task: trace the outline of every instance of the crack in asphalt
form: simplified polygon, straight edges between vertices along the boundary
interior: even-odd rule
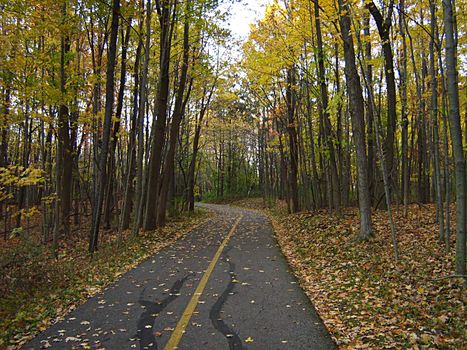
[[[231,246],[227,246],[223,255],[224,259],[229,265],[229,276],[230,280],[226,288],[219,297],[214,304],[211,309],[209,315],[213,325],[218,331],[222,333],[227,340],[229,345],[229,350],[239,350],[244,349],[240,338],[232,329],[230,329],[220,316],[220,313],[223,305],[226,301],[228,297],[233,290],[235,286],[234,280],[236,280],[235,268],[235,264],[229,259],[228,253],[232,248]]]
[[[160,302],[154,302],[142,299],[145,289],[141,292],[139,300],[140,305],[145,306],[144,311],[141,315],[137,323],[137,336],[139,339],[140,349],[150,349],[155,350],[158,348],[154,333],[153,326],[158,315],[164,309],[179,296],[179,293],[184,283],[190,275],[190,274],[176,281],[169,290],[169,295]]]

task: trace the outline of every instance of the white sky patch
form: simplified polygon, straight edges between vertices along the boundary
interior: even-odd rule
[[[263,17],[266,5],[267,4],[273,2],[270,0],[242,0],[224,5],[228,10],[231,15],[228,20],[228,27],[236,38],[236,39],[245,40],[247,39],[250,31],[250,24],[255,22],[259,19]]]

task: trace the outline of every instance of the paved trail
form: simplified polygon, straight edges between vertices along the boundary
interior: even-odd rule
[[[43,347],[55,349],[188,349],[216,350],[227,349],[335,349],[336,347],[315,311],[291,274],[274,238],[271,226],[267,218],[257,212],[221,205],[202,205],[217,212],[217,216],[199,227],[172,246],[161,251],[125,275],[103,293],[92,298],[67,316],[65,320],[54,325],[27,344],[23,349],[39,349]]]

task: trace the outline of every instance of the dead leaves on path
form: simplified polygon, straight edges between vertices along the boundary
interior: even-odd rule
[[[357,210],[348,208],[340,219],[329,215],[325,211],[288,215],[278,211],[269,211],[281,247],[298,278],[335,340],[342,349],[388,348],[461,348],[464,344],[466,324],[465,311],[465,293],[462,279],[444,278],[454,270],[454,250],[446,254],[444,246],[438,241],[433,205],[423,207],[411,206],[407,220],[398,212],[395,216],[398,231],[401,260],[397,267],[394,262],[389,229],[386,212],[376,212],[373,218],[376,237],[368,242],[357,242],[355,238],[359,228]],[[258,208],[258,203],[252,204]]]
[[[55,260],[49,251],[44,248],[27,264],[9,264],[0,264],[2,266],[11,266],[8,270],[2,271],[2,278],[17,281],[13,283],[5,283],[6,290],[1,290],[0,297],[0,348],[9,345],[13,349],[21,346],[35,335],[63,317],[80,303],[101,291],[106,286],[117,279],[125,272],[136,266],[149,256],[174,242],[192,229],[210,217],[211,213],[203,211],[194,215],[170,220],[166,227],[157,231],[145,233],[135,237],[127,234],[121,244],[117,245],[117,235],[108,233],[104,234],[100,249],[91,262],[87,253],[87,230],[83,229],[82,235],[75,235],[72,242],[64,241],[59,259]],[[15,263],[15,251],[8,252],[4,249],[0,252],[2,259],[11,255],[13,263]],[[14,247],[8,249],[30,251],[30,247]],[[36,281],[36,275],[45,280]],[[23,286],[28,286],[28,291],[24,290]],[[40,248],[40,243],[33,246]]]

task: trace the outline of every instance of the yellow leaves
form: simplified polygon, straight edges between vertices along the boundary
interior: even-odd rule
[[[308,28],[310,26],[304,24],[304,14],[295,9],[291,14],[276,2],[266,7],[264,18],[252,26],[250,35],[248,40],[244,45],[243,49],[244,53],[244,59],[243,64],[250,80],[255,81],[262,80],[260,85],[269,84],[272,76],[279,76],[282,69],[290,66],[296,63],[302,51],[304,39],[308,34],[303,32],[303,26]]]
[[[384,63],[384,58],[381,56],[377,56],[367,61],[367,64],[373,66],[379,67],[383,65]]]
[[[254,342],[253,338],[249,337],[245,339],[245,343],[253,343]]]
[[[35,185],[42,183],[45,181],[45,173],[40,169],[32,167],[28,167],[30,168],[27,168],[21,173],[17,182],[17,186],[20,187]]]
[[[11,198],[11,191],[6,190],[9,187],[23,187],[35,185],[40,185],[45,182],[45,173],[40,169],[34,167],[30,167],[26,168],[21,166],[16,166],[12,165],[7,167],[0,168],[0,200],[3,200]]]
[[[229,104],[236,102],[239,98],[239,96],[231,91],[222,91],[218,96],[218,98],[224,102],[224,103]]]

